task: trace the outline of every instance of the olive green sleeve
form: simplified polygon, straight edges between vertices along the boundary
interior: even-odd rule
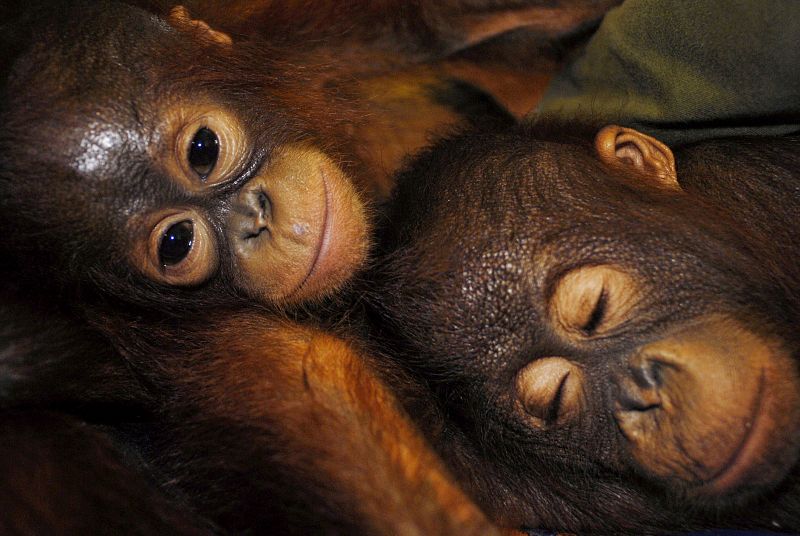
[[[800,131],[800,0],[629,0],[609,13],[583,52],[554,79],[536,113],[566,114],[631,126],[658,137],[670,145],[721,136],[782,134]]]

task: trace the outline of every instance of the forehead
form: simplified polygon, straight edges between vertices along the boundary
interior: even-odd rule
[[[400,179],[395,209],[396,223],[401,230],[401,240],[436,243],[457,243],[462,250],[522,249],[525,243],[532,241],[538,246],[556,236],[583,227],[600,231],[604,227],[598,223],[620,212],[626,193],[594,157],[586,143],[574,144],[540,140],[522,127],[496,133],[482,132],[445,142],[428,152]]]
[[[399,268],[404,284],[412,294],[421,288],[452,314],[475,318],[475,325],[481,327],[489,313],[505,319],[510,308],[519,306],[521,311],[534,312],[530,304],[541,304],[552,282],[568,270],[587,264],[616,264],[655,284],[652,293],[677,302],[688,293],[713,294],[715,287],[735,288],[731,273],[740,270],[743,257],[736,237],[725,231],[723,222],[708,216],[707,209],[683,195],[673,194],[611,174],[594,156],[590,145],[540,140],[523,128],[497,134],[481,133],[441,145],[422,158],[402,181],[395,208],[396,244],[406,268]]]
[[[130,82],[143,82],[156,65],[156,55],[175,33],[163,20],[144,11],[120,4],[100,1],[96,2],[76,2],[68,7],[58,3],[51,9],[32,9],[20,24],[27,25],[23,35],[17,35],[17,47],[23,51],[16,60],[9,77],[10,95],[27,93],[40,99],[102,102],[104,95],[131,92]]]
[[[141,98],[142,90],[154,84],[158,78],[158,59],[174,36],[174,31],[160,19],[140,10],[99,1],[97,6],[81,4],[67,11],[58,10],[33,22],[22,54],[15,61],[6,82],[8,102],[3,107],[12,121],[16,116],[39,130],[52,123],[63,127],[83,127],[87,122],[108,123],[129,126],[140,112],[135,106]]]
[[[157,59],[174,36],[174,31],[161,20],[145,12],[120,5],[97,2],[76,5],[68,11],[57,10],[33,22],[25,51],[15,62],[6,81],[6,97],[2,111],[2,144],[15,177],[29,177],[15,182],[14,186],[34,196],[37,185],[57,195],[60,189],[69,197],[82,193],[93,203],[112,202],[127,197],[125,190],[140,188],[138,182],[145,170],[146,150],[152,131],[146,127],[153,112],[143,95],[158,85]],[[74,188],[79,181],[81,189]]]

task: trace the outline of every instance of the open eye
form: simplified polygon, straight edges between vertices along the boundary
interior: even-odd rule
[[[174,210],[152,216],[154,223],[147,226],[150,230],[149,236],[141,241],[134,252],[134,261],[148,277],[156,281],[176,286],[194,286],[208,280],[217,268],[218,262],[215,237],[203,215],[192,209]]]
[[[235,116],[220,108],[210,106],[194,110],[181,109],[167,116],[166,136],[172,140],[171,150],[165,163],[170,174],[186,189],[196,191],[224,183],[237,177],[245,167],[251,154],[246,133]]]
[[[188,163],[192,170],[198,175],[201,180],[205,181],[214,169],[218,160],[220,148],[220,141],[216,134],[210,129],[206,127],[201,127],[194,135],[190,143],[188,154]]]
[[[559,280],[550,301],[550,309],[557,328],[566,332],[571,336],[577,336],[581,338],[589,338],[603,334],[618,326],[626,320],[638,299],[638,286],[630,274],[619,267],[607,265],[585,266],[570,271]]]
[[[184,220],[169,227],[162,236],[158,252],[159,260],[163,266],[172,266],[176,265],[182,261],[190,254],[194,240],[193,223],[188,220]]]

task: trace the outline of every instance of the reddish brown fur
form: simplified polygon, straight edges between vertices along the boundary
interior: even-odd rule
[[[177,387],[176,413],[181,404],[195,407],[203,422],[238,422],[246,425],[250,433],[225,446],[227,461],[244,460],[250,455],[272,459],[296,479],[293,485],[321,494],[349,513],[348,520],[339,520],[360,531],[378,534],[496,534],[482,513],[457,488],[375,370],[377,363],[346,340],[320,330],[253,314],[234,314],[207,327],[209,345],[177,360],[166,356],[168,381]],[[258,491],[271,486],[257,481],[271,478],[269,462],[263,468],[256,465],[249,469],[257,483],[240,491],[242,504],[255,504],[264,498]],[[277,441],[259,445],[258,430]],[[199,425],[193,433],[225,434]],[[198,476],[182,468],[183,478],[190,482]],[[174,426],[192,428],[191,420]],[[129,357],[138,359],[139,348]],[[247,522],[230,520],[236,526]],[[193,462],[189,459],[183,461],[191,468]],[[331,496],[324,489],[336,490]]]
[[[390,253],[371,281],[382,322],[376,322],[390,349],[415,373],[427,379],[437,395],[436,407],[450,419],[428,432],[450,467],[491,518],[578,532],[655,534],[716,528],[800,531],[800,430],[798,366],[800,306],[798,166],[800,162],[800,140],[796,137],[711,140],[675,151],[677,181],[667,182],[655,170],[671,166],[655,145],[645,167],[612,165],[590,140],[606,131],[573,122],[545,121],[511,128],[483,129],[447,140],[426,151],[400,180],[387,239]],[[576,274],[587,276],[575,296],[561,294]],[[556,364],[548,384],[546,370],[526,378],[526,369]]]
[[[98,124],[125,138],[150,140],[163,110],[204,98],[242,115],[257,145],[267,151],[297,141],[313,145],[333,160],[373,199],[382,199],[393,186],[389,177],[405,157],[437,134],[472,121],[506,116],[430,62],[521,23],[553,36],[596,17],[615,2],[563,2],[568,16],[556,20],[531,18],[531,12],[553,15],[553,2],[309,2],[190,2],[189,14],[206,23],[172,21],[178,32],[115,4],[41,2],[33,18],[3,27],[4,50],[0,144],[0,209],[4,279],[0,339],[0,415],[10,418],[7,451],[32,454],[18,466],[52,468],[53,482],[33,492],[17,479],[7,484],[8,524],[54,532],[69,530],[78,515],[86,532],[107,530],[107,512],[120,511],[119,533],[202,532],[213,522],[213,529],[265,533],[312,533],[486,534],[497,531],[451,480],[397,402],[417,388],[388,364],[300,316],[311,328],[289,320],[270,302],[256,309],[235,285],[230,260],[222,257],[217,278],[194,286],[172,288],[152,282],[128,265],[130,237],[121,233],[141,205],[160,207],[193,202],[211,214],[213,194],[190,196],[133,144],[117,150],[90,136]],[[75,155],[85,155],[88,141],[104,172],[88,178],[75,171]],[[47,513],[59,493],[74,495],[76,507]],[[165,16],[172,5],[142,0]],[[38,407],[56,410],[59,415],[37,418]],[[40,518],[29,520],[26,502],[33,502]],[[233,48],[218,34],[208,34],[209,28],[232,36]],[[132,494],[141,500],[133,511],[127,500]],[[90,481],[76,488],[76,473]],[[526,17],[507,16],[522,6]],[[68,430],[55,439],[53,428]]]

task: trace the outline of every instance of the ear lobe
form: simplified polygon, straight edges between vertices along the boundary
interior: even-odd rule
[[[192,18],[187,8],[181,5],[172,8],[167,18],[167,22],[172,26],[178,30],[194,32],[202,38],[212,43],[216,43],[225,46],[231,46],[233,41],[230,36],[223,32],[215,30],[202,20]]]
[[[679,190],[680,186],[677,179],[674,157],[672,151],[663,143],[652,137],[632,129],[615,125],[610,125],[601,129],[595,137],[595,148],[601,161],[612,167],[623,167],[636,170],[649,177],[655,178],[663,186],[673,189]]]

